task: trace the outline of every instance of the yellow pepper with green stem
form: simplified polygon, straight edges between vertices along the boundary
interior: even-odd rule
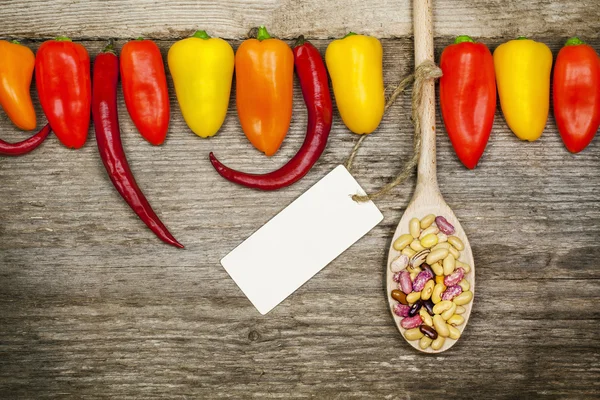
[[[172,45],[168,53],[168,64],[174,83],[176,94],[184,119],[191,130],[200,137],[209,137],[215,135],[223,124],[228,109],[234,66],[234,53],[230,44],[219,38],[212,38],[204,31],[197,31],[192,37],[181,40]]]
[[[380,123],[384,113],[385,99],[382,62],[383,54],[381,43],[378,39],[370,36],[360,35],[351,32],[343,38],[330,43],[326,51],[326,63],[331,79],[336,102],[341,118],[350,131],[359,134],[368,134],[374,131]]]
[[[515,135],[522,140],[535,141],[542,135],[548,118],[550,94],[550,77],[553,57],[549,48],[544,44],[521,37],[500,45],[494,52],[493,56],[498,89],[502,111],[508,125]]]

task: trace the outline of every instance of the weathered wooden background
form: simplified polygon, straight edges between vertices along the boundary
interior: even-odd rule
[[[219,259],[339,163],[343,162],[357,137],[347,132],[337,114],[328,148],[313,170],[298,185],[268,194],[238,187],[218,177],[207,160],[211,149],[227,164],[251,171],[269,171],[294,155],[304,136],[306,113],[297,87],[291,131],[278,154],[270,160],[258,153],[242,135],[233,105],[219,136],[204,141],[186,128],[171,87],[172,119],[167,143],[154,149],[135,130],[120,99],[120,116],[126,150],[136,177],[158,213],[186,249],[177,251],[156,239],[119,197],[109,181],[98,156],[92,128],[87,145],[79,151],[67,150],[53,136],[30,156],[0,160],[0,398],[305,398],[576,398],[600,397],[600,261],[600,139],[576,156],[564,149],[552,117],[542,138],[533,144],[517,141],[498,112],[490,142],[478,169],[469,172],[457,161],[438,116],[439,182],[443,193],[469,235],[477,265],[477,293],[470,323],[459,343],[440,357],[419,354],[398,335],[387,309],[383,283],[389,239],[413,191],[414,178],[377,203],[386,220],[265,317],[257,313],[219,264]],[[410,0],[299,1],[295,0],[221,1],[58,1],[2,0],[0,4],[0,38],[21,38],[35,50],[42,40],[64,33],[84,43],[93,57],[111,36],[124,40],[142,35],[157,39],[165,55],[172,42],[200,28],[230,40],[235,48],[250,27],[264,22],[276,36],[291,39],[302,32],[324,51],[330,39],[355,30],[383,38],[386,83],[392,85],[413,68]],[[578,34],[600,51],[600,0],[527,1],[441,0],[434,5],[437,55],[457,34],[471,34],[493,47],[520,34],[549,43],[555,55],[568,36]],[[367,190],[379,187],[397,171],[412,149],[409,101],[406,95],[391,110],[376,133],[369,137],[356,162],[355,175]],[[0,112],[1,137],[13,140],[23,137]]]

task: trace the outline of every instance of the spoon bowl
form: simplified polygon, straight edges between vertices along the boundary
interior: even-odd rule
[[[404,339],[405,329],[401,327],[400,323],[402,319],[393,313],[393,307],[397,302],[391,298],[391,290],[398,289],[398,285],[393,279],[394,274],[389,267],[392,261],[401,253],[393,248],[393,243],[400,235],[409,233],[409,221],[413,218],[421,219],[427,215],[432,214],[443,217],[454,226],[455,230],[453,236],[460,238],[464,245],[458,260],[467,264],[472,268],[464,275],[470,285],[470,291],[475,295],[475,267],[471,248],[467,237],[461,225],[453,212],[444,200],[437,185],[436,166],[435,93],[434,81],[431,80],[423,84],[422,99],[418,114],[421,130],[421,152],[419,158],[417,181],[415,192],[398,225],[391,243],[388,257],[386,294],[394,321]],[[413,0],[413,15],[415,50],[415,65],[418,66],[427,61],[434,61],[433,41],[432,0]],[[430,346],[423,350],[419,346],[419,340],[408,341],[417,350],[428,353],[440,353],[452,347],[458,341],[448,338],[440,349],[434,351]],[[467,326],[473,303],[473,299],[468,303],[464,305],[465,311],[462,315],[464,319],[464,323],[456,327],[461,334]]]

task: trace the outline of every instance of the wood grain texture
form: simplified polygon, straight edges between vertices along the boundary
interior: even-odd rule
[[[266,316],[259,315],[217,261],[346,157],[357,137],[345,130],[336,111],[332,136],[323,157],[308,175],[294,186],[270,194],[243,189],[223,180],[213,171],[207,156],[210,149],[226,163],[252,172],[268,171],[287,161],[303,142],[306,117],[299,89],[296,90],[291,130],[279,153],[268,160],[254,149],[242,134],[232,105],[222,131],[212,139],[202,140],[187,130],[171,90],[172,124],[164,147],[153,148],[138,135],[119,98],[124,144],[136,178],[170,231],[187,247],[181,252],[158,241],[124,203],[110,184],[97,154],[93,131],[86,146],[77,152],[62,147],[53,137],[28,157],[0,160],[0,399],[64,398],[331,398],[331,399],[427,399],[436,398],[597,398],[600,394],[600,140],[598,138],[580,155],[569,154],[562,144],[551,117],[541,139],[533,143],[521,143],[508,129],[499,113],[485,154],[476,170],[468,171],[458,161],[442,126],[438,107],[438,182],[446,200],[460,219],[471,243],[477,265],[477,293],[468,327],[460,341],[442,356],[420,355],[400,338],[389,315],[385,292],[386,257],[392,233],[414,190],[414,178],[377,202],[386,219],[366,236]],[[114,12],[114,19],[95,13],[96,23],[83,33],[81,18],[83,2],[56,2],[63,5],[65,16],[57,17],[42,13],[47,6],[23,2],[34,28],[27,29],[14,1],[3,5],[2,27],[12,34],[38,32],[41,36],[53,35],[59,23],[70,34],[106,33],[117,25],[131,33],[187,18],[181,10],[190,9],[197,3],[179,2],[168,6],[169,16],[158,24],[150,6],[143,16],[127,17]],[[401,98],[385,117],[381,127],[366,140],[355,162],[355,175],[367,191],[379,187],[397,172],[412,147],[409,94]],[[410,37],[384,40],[385,83],[396,83],[413,68],[413,47]],[[458,12],[448,7],[459,2],[437,2],[437,24],[457,24]],[[535,35],[550,45],[555,54],[569,28],[566,20],[556,24],[556,35]],[[598,25],[598,6],[579,12],[583,32],[592,32]],[[3,139],[15,139],[24,135],[14,131],[3,113],[0,114]],[[269,12],[239,3],[238,19]],[[561,9],[567,3],[528,2],[539,13],[541,5]],[[103,41],[84,42],[93,56],[104,45]],[[436,55],[452,40],[448,36],[436,40]],[[499,18],[524,18],[509,8]],[[338,35],[339,19],[330,21],[332,35]],[[484,39],[493,48],[504,39]],[[151,2],[166,15],[167,6]],[[160,42],[165,55],[171,41]],[[328,41],[314,41],[322,51]],[[544,25],[533,24],[534,36]],[[600,41],[590,40],[597,51]],[[399,12],[388,13],[391,21]]]
[[[244,38],[251,27],[265,24],[272,34],[287,38],[296,37],[301,34],[314,38],[327,38],[344,36],[350,29],[385,38],[412,35],[411,0],[346,0],[342,2],[313,0],[255,0],[251,1],[185,0],[160,2],[153,0],[56,0],[44,2],[33,0],[3,0],[0,4],[2,11],[0,15],[0,36],[35,38],[46,38],[61,35],[88,38],[108,37],[133,38],[143,35],[147,37],[169,39],[186,36],[198,29],[205,29],[212,35],[227,38]],[[434,13],[435,35],[440,36],[466,34],[489,37],[515,37],[520,35],[565,36],[576,34],[586,37],[598,37],[600,29],[600,10],[597,0],[531,0],[527,1],[511,0],[440,0],[435,3]]]

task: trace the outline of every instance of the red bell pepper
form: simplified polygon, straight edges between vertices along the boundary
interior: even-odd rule
[[[492,54],[484,43],[476,43],[468,36],[459,36],[452,45],[446,47],[441,56],[440,66],[443,72],[440,82],[440,99],[441,109],[446,129],[455,151],[461,162],[469,169],[475,168],[484,151],[490,135],[496,109],[496,86],[494,64]]]
[[[83,45],[72,43],[70,39],[65,37],[58,37],[57,39],[44,42],[37,51],[35,67],[36,84],[42,108],[55,134],[64,145],[70,148],[80,148],[84,145],[87,138],[90,120],[91,96],[90,59]]]
[[[153,145],[159,145],[163,143],[167,134],[170,116],[170,107],[166,76],[163,62],[160,50],[156,44],[150,40],[137,39],[126,43],[121,50],[120,61],[120,68],[123,91],[126,107],[135,125],[142,136]]]
[[[598,55],[592,47],[575,37],[568,40],[565,46],[560,51],[555,62],[553,81],[553,93],[554,113],[559,132],[565,145],[570,152],[577,153],[587,147],[594,137],[600,125],[600,60]]]

